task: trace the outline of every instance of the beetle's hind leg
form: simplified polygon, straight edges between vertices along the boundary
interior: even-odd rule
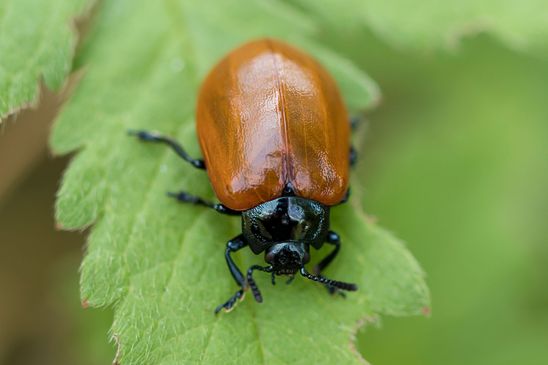
[[[350,117],[349,121],[351,132],[356,132],[362,121],[362,118],[358,116],[354,116]],[[349,163],[351,167],[354,167],[356,164],[358,156],[357,152],[353,144],[350,148],[349,155]]]
[[[350,147],[349,156],[349,161],[350,167],[354,167],[356,165],[358,156],[357,152],[353,145]]]
[[[343,198],[340,202],[335,205],[336,206],[346,203],[350,198],[350,196],[351,192],[350,187],[346,190],[346,192]]]
[[[237,215],[237,216],[241,215],[241,212],[233,210],[220,203],[214,203],[196,196],[190,194],[183,191],[175,193],[173,192],[168,192],[167,195],[176,199],[177,201],[199,205],[213,209],[218,212],[223,214],[230,215]]]
[[[190,156],[178,142],[171,138],[152,132],[141,130],[129,130],[128,133],[130,135],[135,136],[142,141],[147,142],[162,143],[167,145],[181,158],[189,163],[193,166],[200,169],[206,169],[204,160],[200,159],[195,159]]]

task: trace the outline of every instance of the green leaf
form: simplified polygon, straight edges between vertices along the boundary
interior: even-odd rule
[[[75,43],[75,36],[72,26],[73,19],[84,11],[88,0],[2,0],[0,4],[0,119],[30,103],[34,103],[38,95],[38,81],[43,80],[46,86],[53,90],[58,90],[63,83],[70,70]]]
[[[356,0],[346,1],[343,6],[339,0],[290,0],[308,11],[317,15],[337,27],[350,29],[361,24],[367,25],[380,37],[398,47],[415,48],[456,47],[463,36],[484,32],[489,32],[512,48],[520,50],[547,50],[548,22],[548,2],[541,0],[525,0],[521,1],[503,0],[492,0],[482,1],[470,0],[448,1],[424,0],[374,0],[370,1]]]
[[[190,167],[165,148],[143,144],[126,135],[126,129],[153,129],[173,136],[182,142],[192,155],[199,156],[194,127],[194,106],[197,87],[207,71],[228,50],[249,39],[264,36],[283,38],[312,52],[334,73],[354,111],[367,108],[378,99],[378,92],[374,82],[352,64],[314,42],[317,26],[313,20],[289,6],[270,1],[187,1],[167,0],[162,2],[115,0],[102,2],[89,38],[77,62],[85,66],[86,73],[59,117],[51,138],[52,149],[59,154],[79,150],[64,177],[57,201],[57,221],[66,228],[77,229],[93,224],[82,269],[81,285],[82,299],[92,306],[113,306],[115,315],[112,331],[120,348],[120,363],[128,364],[226,363],[229,358],[244,364],[267,363],[362,363],[360,356],[349,349],[359,319],[374,318],[379,314],[406,315],[419,314],[430,301],[422,270],[400,241],[368,221],[359,207],[345,206],[333,210],[333,228],[343,236],[343,250],[327,274],[333,277],[358,283],[360,290],[346,298],[330,297],[321,286],[299,280],[289,286],[280,283],[275,287],[270,286],[268,277],[257,277],[266,301],[261,306],[248,297],[229,315],[213,316],[213,309],[237,289],[227,270],[223,255],[226,241],[239,233],[239,219],[219,216],[210,210],[177,203],[165,197],[165,191],[183,189],[204,197],[214,198],[206,174]],[[263,259],[247,252],[236,255],[243,267]]]

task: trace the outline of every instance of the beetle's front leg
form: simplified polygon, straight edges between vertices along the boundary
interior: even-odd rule
[[[218,306],[215,310],[215,314],[216,314],[223,309],[227,312],[231,311],[235,305],[238,301],[243,299],[245,293],[246,285],[247,285],[244,277],[242,273],[232,259],[231,254],[247,246],[247,244],[244,239],[242,234],[227,242],[227,246],[225,252],[225,258],[230,272],[236,282],[240,287],[240,289],[224,303]]]
[[[332,262],[339,252],[341,243],[339,235],[335,232],[329,231],[326,242],[336,247],[332,250],[332,252],[320,261],[314,268],[314,273],[319,276],[325,268]],[[338,293],[340,295],[344,297],[345,293],[330,285],[325,285],[330,294]]]

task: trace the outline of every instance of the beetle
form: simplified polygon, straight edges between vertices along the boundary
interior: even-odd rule
[[[167,144],[184,160],[196,168],[206,170],[214,191],[220,203],[214,203],[183,191],[167,194],[179,201],[204,206],[223,214],[241,216],[242,233],[227,242],[225,253],[228,268],[239,288],[229,299],[215,309],[215,314],[221,310],[230,311],[249,288],[257,302],[262,302],[262,295],[253,277],[255,270],[271,273],[273,285],[276,275],[288,275],[290,282],[298,272],[307,279],[323,283],[332,294],[340,290],[351,291],[358,290],[355,284],[328,279],[320,274],[337,256],[341,246],[340,236],[329,229],[330,208],[347,201],[349,194],[349,169],[356,156],[350,145],[350,124],[346,109],[334,80],[316,60],[296,48],[275,39],[259,39],[243,45],[226,55],[211,71],[201,86],[197,100],[196,125],[203,159],[191,158],[179,143],[169,137],[143,130],[129,131],[142,141]],[[263,253],[267,266],[253,265],[243,274],[233,260],[232,254],[248,246],[255,255]],[[335,248],[315,266],[312,274],[304,267],[310,260],[310,248],[320,249],[325,242]]]

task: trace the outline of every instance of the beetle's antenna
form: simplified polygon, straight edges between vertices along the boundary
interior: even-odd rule
[[[269,273],[273,270],[272,266],[263,267],[258,265],[253,265],[247,270],[247,274],[246,279],[248,286],[250,287],[254,297],[257,302],[261,303],[263,300],[261,293],[257,285],[252,276],[254,270],[258,270]]]
[[[313,275],[306,271],[306,270],[303,266],[300,270],[300,274],[308,279],[315,281],[340,289],[350,291],[357,291],[357,286],[356,284],[337,281],[329,279],[319,275]]]

